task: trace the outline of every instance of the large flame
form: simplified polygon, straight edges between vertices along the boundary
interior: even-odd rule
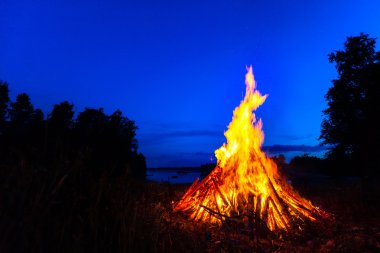
[[[215,151],[218,162],[216,167],[205,179],[198,183],[198,178],[184,195],[181,200],[174,204],[174,211],[181,211],[194,220],[206,221],[214,223],[219,223],[226,219],[244,214],[253,214],[265,223],[270,230],[281,229],[286,229],[296,224],[297,221],[306,219],[314,220],[324,215],[321,211],[299,195],[287,184],[285,179],[279,174],[276,164],[260,149],[264,139],[261,120],[257,120],[253,111],[263,104],[267,96],[256,90],[256,85],[251,67],[249,67],[245,78],[246,88],[246,94],[239,106],[235,108],[232,120],[225,134],[227,142]]]

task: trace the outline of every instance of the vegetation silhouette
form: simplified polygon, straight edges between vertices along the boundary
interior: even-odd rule
[[[24,164],[28,163],[36,167],[54,167],[58,164],[64,164],[69,167],[76,163],[80,163],[88,175],[99,176],[105,174],[116,176],[126,173],[135,178],[145,179],[146,168],[144,156],[137,151],[136,128],[135,122],[124,116],[119,109],[110,115],[105,115],[103,108],[97,109],[85,108],[74,120],[74,105],[66,101],[56,104],[46,118],[40,109],[35,109],[26,93],[19,94],[14,102],[10,102],[8,83],[0,82],[0,142],[1,158],[3,163],[10,163],[20,161]]]
[[[10,101],[8,84],[0,80],[0,185],[2,189],[0,193],[0,252],[69,252],[80,251],[97,252],[133,251],[135,247],[146,247],[129,241],[122,245],[118,243],[119,237],[113,237],[112,233],[123,231],[132,226],[135,209],[131,208],[141,196],[145,184],[139,183],[145,180],[146,168],[145,157],[139,152],[136,137],[136,123],[124,116],[119,109],[110,115],[105,114],[103,109],[93,109],[87,108],[75,117],[74,105],[66,101],[56,104],[46,118],[41,110],[34,107],[27,93],[18,94],[15,101]]]
[[[380,133],[378,129],[378,114],[380,111],[380,52],[375,52],[376,40],[362,33],[358,36],[348,37],[344,45],[344,50],[337,50],[328,55],[330,63],[335,63],[335,67],[338,73],[338,78],[332,81],[333,85],[328,91],[325,97],[327,102],[327,109],[323,110],[324,118],[321,127],[321,132],[320,139],[322,143],[330,146],[327,158],[332,172],[337,174],[356,175],[379,175],[378,162],[377,156],[380,152],[379,144],[380,142]]]
[[[293,157],[292,159],[287,166],[290,168],[287,170],[292,172],[299,173],[312,173],[325,174],[329,174],[331,173],[327,170],[326,161],[325,159],[319,157],[308,155],[310,154],[305,153],[305,154],[298,156]]]
[[[0,136],[4,134],[3,133],[5,126],[5,120],[7,113],[7,109],[9,101],[10,101],[9,96],[9,90],[8,85],[7,83],[0,80]]]

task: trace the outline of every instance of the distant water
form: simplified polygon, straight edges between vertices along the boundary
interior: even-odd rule
[[[194,182],[195,179],[201,177],[200,172],[199,170],[195,170],[191,171],[189,170],[185,171],[179,170],[181,169],[175,170],[148,169],[147,172],[147,179],[152,181],[161,182],[167,182],[173,184],[181,184],[190,183]]]
[[[173,184],[181,184],[192,183],[197,178],[202,179],[200,171],[196,167],[192,168],[192,167],[188,168],[183,169],[183,168],[174,169],[176,168],[161,169],[163,168],[157,169],[147,169],[147,179],[152,181],[161,182],[167,182]],[[287,162],[290,162],[291,159],[296,156],[301,156],[307,153],[306,152],[300,151],[289,151],[287,152],[282,152],[285,156]],[[310,156],[323,157],[326,151],[319,151],[317,152],[310,152],[308,153]],[[266,155],[275,155],[275,152],[271,154]]]

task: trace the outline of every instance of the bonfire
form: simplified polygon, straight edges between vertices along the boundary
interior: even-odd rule
[[[201,181],[197,179],[178,202],[174,203],[174,211],[182,213],[192,220],[213,223],[220,223],[233,217],[253,217],[263,223],[272,231],[279,229],[287,230],[295,226],[299,227],[300,222],[307,220],[315,221],[327,215],[307,200],[299,195],[287,182],[284,176],[280,174],[275,162],[268,157],[261,149],[264,139],[261,119],[257,120],[253,111],[263,104],[266,99],[267,95],[262,95],[256,89],[256,85],[251,67],[249,67],[245,78],[246,88],[246,94],[239,106],[235,108],[232,120],[224,134],[228,141],[214,152],[218,162],[213,171]]]

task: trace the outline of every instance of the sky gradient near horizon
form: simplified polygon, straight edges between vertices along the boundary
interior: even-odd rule
[[[225,140],[223,134],[231,119],[233,109],[239,104],[245,90],[244,78],[247,66],[252,64],[259,91],[269,95],[265,103],[258,109],[257,114],[263,120],[265,136],[264,145],[317,145],[323,110],[326,106],[324,96],[336,75],[334,66],[328,62],[327,54],[335,50],[342,49],[346,37],[367,33],[372,37],[380,37],[380,1],[326,1],[175,1],[121,1],[107,0],[89,1],[5,0],[0,2],[0,79],[9,82],[12,100],[18,93],[25,92],[29,94],[34,105],[48,113],[56,103],[66,100],[74,103],[77,113],[87,107],[97,108],[103,107],[108,114],[119,109],[138,125],[137,137],[140,151],[146,156],[149,167],[172,166],[194,166],[209,162],[213,153]]]

